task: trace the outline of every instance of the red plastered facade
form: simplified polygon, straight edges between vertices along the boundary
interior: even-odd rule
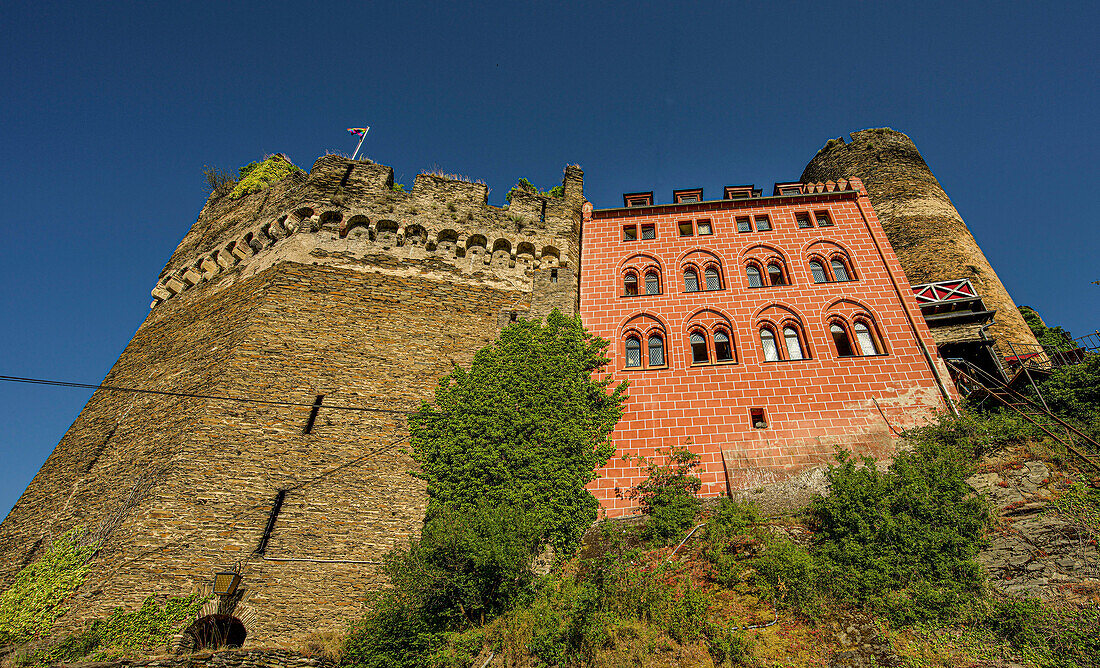
[[[612,436],[618,451],[590,487],[610,517],[630,512],[636,504],[615,494],[643,480],[645,473],[627,457],[652,457],[670,447],[687,445],[700,456],[701,495],[713,497],[783,479],[811,465],[831,461],[837,449],[888,457],[897,445],[892,431],[916,425],[946,407],[943,392],[957,398],[901,268],[878,221],[860,181],[802,185],[804,194],[600,210],[585,206],[581,260],[580,303],[583,320],[589,331],[608,340],[613,379],[631,382],[624,416]],[[840,355],[830,328],[842,328],[853,355]],[[750,287],[749,264],[759,270],[761,287]],[[809,262],[819,262],[826,282],[816,282]],[[658,294],[646,294],[649,274],[656,274]],[[688,269],[696,271],[698,291],[684,278]],[[771,329],[774,347],[761,339],[761,327]],[[624,281],[628,273],[635,275],[637,296]],[[751,231],[739,231],[738,221],[748,219]],[[636,353],[627,349],[629,338],[637,339]],[[651,357],[650,342],[655,336],[660,342]],[[813,226],[799,228],[800,215]]]

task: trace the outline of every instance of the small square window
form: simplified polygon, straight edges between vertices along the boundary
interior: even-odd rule
[[[681,203],[696,203],[702,201],[702,196],[703,192],[701,188],[679,190],[673,191],[673,202],[678,204]]]
[[[634,225],[629,225],[623,227],[623,241],[632,241],[637,240],[637,227]]]
[[[815,216],[818,227],[823,227],[832,226],[833,224],[829,217],[827,212],[816,212]]]
[[[643,240],[648,239],[655,239],[655,224],[643,224],[641,227],[641,237]]]
[[[812,228],[813,224],[808,214],[804,213],[796,213],[797,228]]]
[[[736,223],[737,221],[737,228],[739,233],[744,233],[753,231],[751,219],[748,217],[738,217]]]
[[[764,408],[750,408],[750,423],[754,429],[764,429],[768,427],[767,423]]]
[[[679,231],[679,236],[686,237],[693,236],[693,225],[692,221],[682,221],[678,223]]]
[[[699,235],[712,235],[712,229],[710,220],[700,220],[696,222],[697,230]]]
[[[756,224],[757,231],[770,231],[772,228],[769,218],[765,215],[760,216],[756,216],[755,220]]]

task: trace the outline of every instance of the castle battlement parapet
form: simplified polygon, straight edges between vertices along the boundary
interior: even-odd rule
[[[580,206],[583,201],[583,174],[578,167],[566,167],[563,197],[550,197],[515,188],[508,207],[489,206],[487,185],[436,174],[419,174],[409,192],[394,188],[392,168],[365,161],[354,161],[336,156],[322,156],[307,176],[295,173],[268,189],[233,200],[212,197],[164,270],[152,292],[152,308],[201,284],[226,286],[283,261],[335,266],[363,271],[416,276],[516,290],[556,290],[547,286],[572,284],[559,274],[572,269],[579,246]],[[568,312],[568,299],[549,299]],[[542,282],[534,280],[540,271],[548,274]]]

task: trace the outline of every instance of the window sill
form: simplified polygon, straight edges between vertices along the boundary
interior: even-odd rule
[[[774,360],[764,360],[763,363],[768,364],[783,363],[796,362],[813,361],[813,358],[809,357],[804,357],[797,360],[786,359]]]
[[[889,356],[889,353],[878,353],[871,355],[851,355],[843,356],[837,355],[836,358],[838,360],[855,360],[867,358],[881,357],[885,357]]]
[[[666,370],[670,367],[667,365],[662,366],[636,367],[623,367],[622,370],[629,372],[636,372],[656,370]]]
[[[737,360],[723,360],[721,361],[696,362],[690,363],[690,367],[697,367],[720,366],[735,365],[738,363]]]
[[[637,294],[622,294],[618,296],[624,298],[647,297],[660,296],[664,293],[641,293]]]
[[[706,293],[724,291],[724,287],[712,290],[701,290],[689,291],[685,290],[680,293],[682,294],[691,294]]]

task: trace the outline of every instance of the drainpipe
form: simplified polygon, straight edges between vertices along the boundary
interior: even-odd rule
[[[931,373],[942,398],[952,414],[958,417],[959,412],[946,389],[938,371],[919,334],[908,306],[886,259],[879,241],[874,233],[867,216],[860,202],[860,194],[857,192],[855,202],[869,235],[876,249],[901,305],[911,332],[918,348],[922,354]]]

